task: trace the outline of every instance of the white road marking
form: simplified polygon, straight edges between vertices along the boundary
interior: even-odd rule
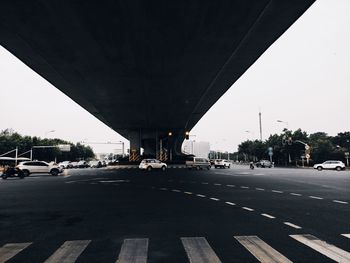
[[[176,189],[172,189],[173,192],[181,192],[181,191]]]
[[[220,260],[207,241],[204,237],[182,237],[181,240],[186,252],[188,258],[190,262],[191,263],[221,263],[221,261]]]
[[[307,234],[305,235],[291,235],[289,236],[298,241],[315,250],[320,253],[337,262],[350,262],[350,253],[335,246],[319,239],[317,237]]]
[[[324,199],[322,197],[314,196],[309,196],[309,198],[320,200]]]
[[[220,201],[221,200],[217,198],[213,198],[213,197],[209,199],[216,201]]]
[[[54,254],[49,257],[44,263],[74,263],[82,252],[83,252],[88,245],[91,241],[92,240],[76,240],[74,241],[66,241],[60,248],[56,250]]]
[[[271,215],[263,213],[261,215],[268,218],[273,219],[275,219],[275,217]]]
[[[246,186],[242,186],[240,188],[244,189],[248,189],[250,188]]]
[[[206,196],[201,194],[197,194],[196,196],[204,198],[202,197],[206,197]]]
[[[148,239],[146,238],[142,238],[138,239],[124,239],[123,244],[117,260],[116,263],[146,263],[147,261],[148,245]]]
[[[337,200],[333,200],[334,203],[347,204],[349,203],[345,201],[343,201]]]
[[[229,187],[235,187],[235,185],[233,185],[228,184],[228,185],[225,186]]]
[[[242,245],[259,261],[263,263],[274,263],[272,262],[281,263],[293,263],[290,260],[274,249],[258,237],[256,236],[234,236],[235,239]]]
[[[214,183],[215,186],[220,186],[222,185],[218,183]]]
[[[237,173],[240,175],[249,175],[251,173],[242,172],[244,173]]]
[[[242,209],[249,211],[254,211],[254,209],[247,207],[242,207]]]
[[[33,243],[29,242],[27,243],[13,243],[5,244],[4,246],[0,247],[0,262],[5,262],[7,261],[26,248]]]
[[[300,229],[303,228],[299,226],[289,222],[284,222],[284,224],[296,229]]]
[[[297,196],[303,196],[301,194],[295,193],[290,193],[290,195]]]
[[[167,188],[158,188],[163,191],[167,191],[169,189]]]
[[[261,188],[255,188],[256,190],[261,191],[265,191],[265,189]]]
[[[208,182],[203,182],[200,184],[207,185],[208,185]]]
[[[271,192],[278,193],[283,193],[283,191],[275,190],[271,190]]]
[[[256,173],[252,175],[258,176],[262,176],[266,174],[258,173]]]
[[[231,202],[224,202],[227,204],[233,206],[237,205],[236,204]]]
[[[342,234],[342,236],[349,238],[350,238],[350,234]]]
[[[194,194],[191,192],[186,192],[186,191],[183,193],[190,195]]]

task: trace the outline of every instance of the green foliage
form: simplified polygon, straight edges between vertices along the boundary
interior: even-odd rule
[[[30,150],[34,146],[53,146],[61,144],[71,144],[71,152],[62,152],[57,148],[33,148],[33,158],[38,160],[51,161],[56,159],[57,162],[67,160],[73,161],[83,159],[93,158],[94,156],[93,150],[89,146],[85,146],[78,143],[74,144],[57,138],[53,139],[42,138],[34,136],[35,137],[27,136],[22,136],[16,132],[10,129],[7,129],[0,132],[0,154],[2,154],[12,150],[18,147],[18,153],[20,154]],[[29,153],[22,157],[30,157]],[[9,155],[8,156],[14,157],[14,153]]]

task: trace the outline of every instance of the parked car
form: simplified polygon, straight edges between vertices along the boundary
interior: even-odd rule
[[[267,167],[268,168],[272,168],[273,165],[271,161],[267,160],[261,160],[255,164],[257,168],[258,167],[265,168]]]
[[[86,161],[82,160],[78,162],[77,165],[78,168],[85,168],[89,167],[89,165]]]
[[[19,169],[23,172],[24,176],[29,176],[29,174],[36,173],[47,173],[56,176],[63,171],[63,168],[59,166],[55,163],[53,162],[49,163],[42,161],[25,161],[27,162],[22,162],[18,165],[15,167]]]
[[[160,170],[165,171],[167,169],[167,165],[164,163],[156,159],[143,159],[139,165],[139,169],[144,170],[150,171],[154,169],[162,169]]]
[[[313,168],[318,170],[320,171],[324,169],[330,169],[340,171],[345,169],[345,164],[341,161],[332,160],[328,160],[320,164],[315,164]]]
[[[73,167],[70,161],[62,161],[64,162],[60,162],[58,165],[64,169],[72,168]]]
[[[78,162],[71,162],[71,168],[78,168]]]
[[[186,161],[186,167],[190,169],[197,169],[195,170],[204,169],[208,169],[208,171],[211,167],[210,161],[208,159],[199,157],[188,157]]]
[[[95,160],[89,162],[89,167],[94,168],[98,168],[102,167],[102,165],[101,161]]]
[[[231,166],[231,162],[227,161],[229,160],[221,159],[216,159],[214,162],[214,167],[217,168],[230,168]]]

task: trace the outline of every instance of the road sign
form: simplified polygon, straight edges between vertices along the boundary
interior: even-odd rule
[[[310,146],[306,144],[305,145],[305,150],[309,150],[310,148]]]
[[[65,152],[69,152],[71,149],[71,145],[67,144],[63,145],[64,144],[56,146],[61,150],[59,151]]]
[[[308,159],[310,159],[310,154],[305,154],[305,157]]]

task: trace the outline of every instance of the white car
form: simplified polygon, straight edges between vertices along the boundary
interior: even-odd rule
[[[49,163],[42,161],[25,161],[27,162],[22,162],[17,165],[16,167],[22,171],[25,176],[29,176],[29,174],[34,173],[47,173],[56,176],[63,171],[62,167],[59,166],[55,163]]]
[[[64,169],[72,168],[71,162],[69,161],[62,161],[64,162],[60,162],[58,165]]]
[[[339,161],[338,161],[328,160],[330,161],[326,161],[320,164],[316,164],[314,165],[314,169],[316,169],[320,171],[324,169],[330,169],[340,171],[345,169],[345,164],[343,162]]]
[[[229,160],[220,159],[216,159],[214,162],[214,167],[217,168],[230,168],[231,166],[231,162],[227,161]]]
[[[160,170],[165,171],[167,169],[167,165],[164,163],[156,159],[143,159],[139,165],[139,169],[144,170],[150,171],[154,169],[162,169]]]

